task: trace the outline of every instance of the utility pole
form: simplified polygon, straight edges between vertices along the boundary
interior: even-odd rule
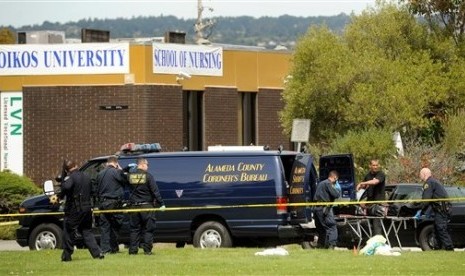
[[[204,9],[207,8],[202,4],[202,0],[198,0],[197,9],[197,14],[198,12],[196,24],[195,22],[194,27],[194,28],[196,35],[196,43],[199,44],[210,44],[209,37],[212,33],[212,29],[214,25],[216,22],[215,21],[211,19],[205,20],[202,18]],[[209,7],[208,9],[212,12],[213,8]],[[208,30],[208,34],[204,34],[207,32]]]

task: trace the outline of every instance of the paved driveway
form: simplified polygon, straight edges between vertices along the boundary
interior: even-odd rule
[[[27,247],[23,247],[19,246],[15,240],[0,240],[0,251],[26,251],[30,249]]]

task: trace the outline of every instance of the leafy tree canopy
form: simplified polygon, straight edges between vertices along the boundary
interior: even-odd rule
[[[13,32],[7,28],[1,28],[0,31],[0,44],[13,44],[17,41],[16,40],[15,36]]]
[[[463,43],[465,38],[465,2],[461,0],[400,0],[407,5],[411,13],[418,15],[426,19],[429,24],[431,30],[435,31],[436,33],[448,36],[454,39],[457,44]]]
[[[312,128],[311,139],[317,142],[328,141],[351,130],[355,131],[373,127],[392,131],[397,130],[408,136],[416,136],[420,133],[428,133],[433,140],[441,136],[441,127],[437,128],[448,112],[463,105],[465,98],[463,94],[465,72],[462,59],[457,55],[457,49],[450,41],[433,36],[424,25],[411,15],[406,7],[382,2],[358,16],[354,16],[342,35],[337,35],[325,27],[312,27],[298,43],[293,58],[292,76],[283,93],[285,107],[281,114],[282,123],[286,131],[290,132],[293,118],[308,118],[312,120]]]

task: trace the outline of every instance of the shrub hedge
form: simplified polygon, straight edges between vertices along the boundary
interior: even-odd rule
[[[20,203],[26,198],[30,196],[40,194],[42,190],[36,186],[31,179],[16,174],[8,171],[2,171],[0,174],[0,213],[4,214],[7,213],[16,213],[18,209]]]

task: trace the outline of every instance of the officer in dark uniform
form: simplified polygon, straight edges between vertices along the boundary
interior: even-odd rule
[[[448,221],[450,220],[451,204],[449,201],[436,201],[434,202],[424,202],[421,209],[417,215],[419,217],[421,213],[426,211],[431,204],[434,217],[435,236],[439,249],[454,250],[453,244],[448,229]],[[436,179],[432,177],[432,174],[430,168],[423,168],[420,172],[420,179],[425,182],[423,189],[422,199],[443,199],[448,198],[448,194],[442,184]]]
[[[98,174],[97,179],[97,194],[100,200],[99,209],[102,210],[111,210],[120,208],[124,194],[124,186],[127,185],[127,178],[119,165],[118,160],[116,156],[110,156],[107,160],[107,167]],[[100,215],[100,224],[101,236],[100,245],[104,253],[117,253],[119,250],[117,234],[121,227],[123,222],[123,214],[119,213],[104,213]]]
[[[160,194],[158,187],[153,176],[148,171],[148,161],[144,158],[138,158],[137,163],[137,168],[129,173],[129,181],[132,190],[129,200],[131,205],[137,208],[154,208],[157,201],[160,206],[160,210],[166,208]],[[148,255],[152,254],[153,243],[155,227],[155,212],[151,211],[149,212],[134,212],[130,213],[130,237],[129,254],[137,254],[138,252],[139,246],[143,248],[144,254]]]
[[[337,227],[334,215],[332,206],[326,205],[322,206],[317,206],[314,208],[315,222],[318,234],[319,234],[318,244],[326,248],[333,249],[336,245],[338,237]],[[322,181],[318,183],[314,197],[314,202],[333,202],[341,196],[341,191],[340,186],[338,187],[337,183],[338,177],[338,173],[334,170],[329,172],[328,179]]]
[[[90,178],[86,175],[78,170],[77,164],[69,160],[64,163],[65,170],[68,175],[65,179],[61,186],[61,190],[59,194],[59,199],[65,199],[64,216],[63,241],[63,252],[61,257],[62,261],[71,261],[77,236],[77,234],[81,234],[84,240],[85,247],[87,247],[93,258],[103,259],[104,256],[91,230],[92,228],[92,220],[91,197],[92,187]]]

